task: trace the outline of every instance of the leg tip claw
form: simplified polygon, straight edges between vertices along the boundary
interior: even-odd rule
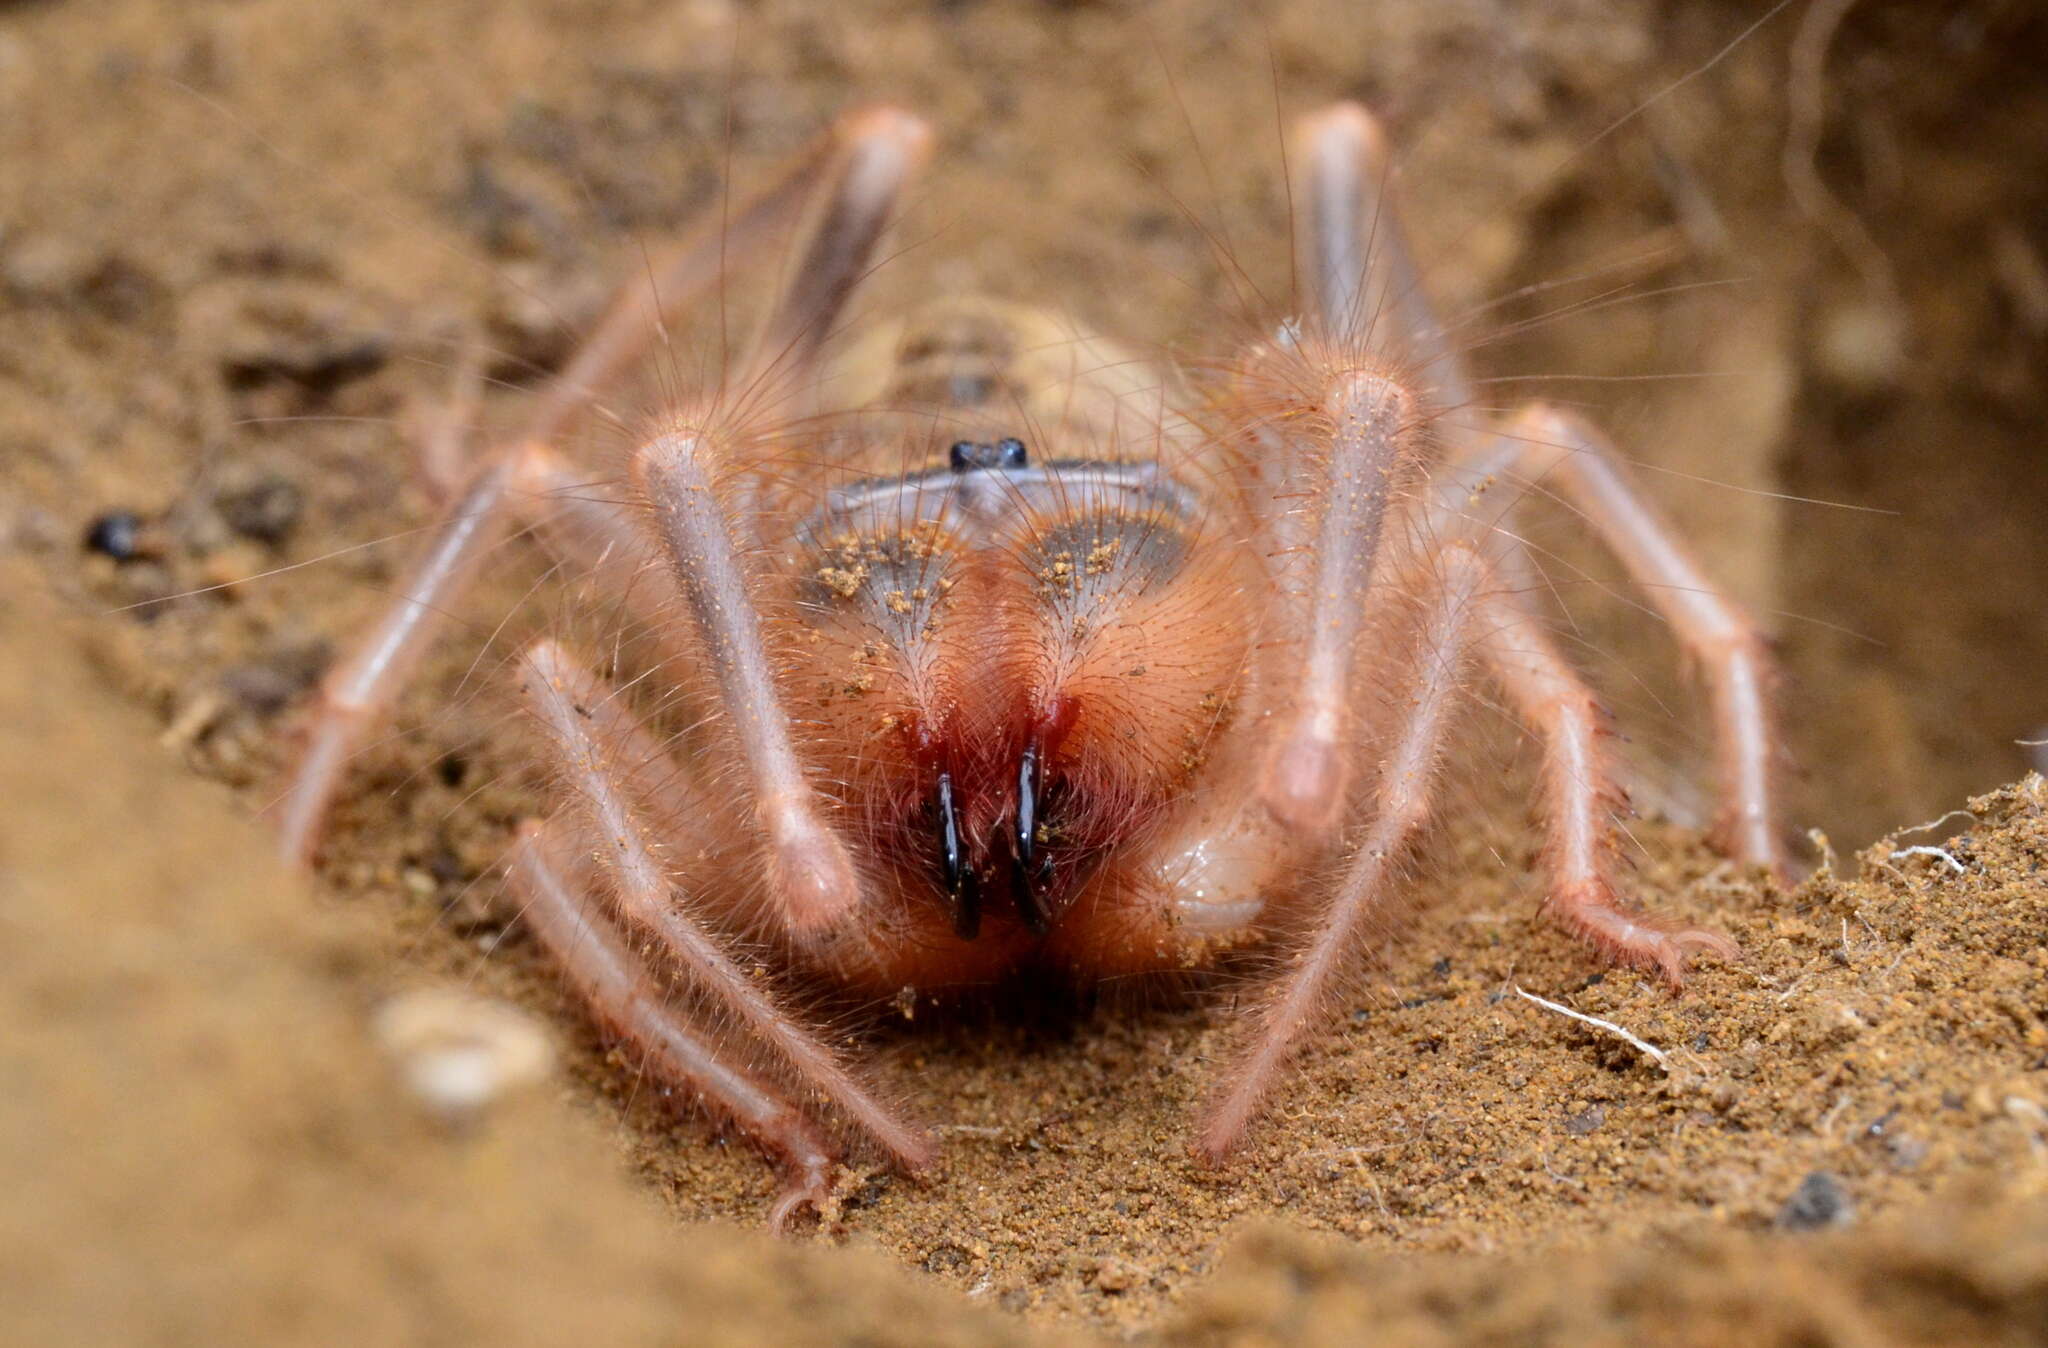
[[[1723,934],[1700,928],[1672,928],[1625,908],[1611,890],[1603,886],[1596,892],[1580,892],[1556,897],[1551,906],[1564,926],[1595,947],[1616,964],[1659,974],[1673,993],[1683,990],[1691,957],[1702,954],[1730,963],[1742,957],[1739,945]]]
[[[821,1164],[806,1164],[789,1178],[768,1214],[768,1228],[777,1236],[791,1236],[797,1228],[802,1213],[807,1210],[814,1214],[821,1229],[835,1226],[839,1218],[840,1201],[827,1168]]]

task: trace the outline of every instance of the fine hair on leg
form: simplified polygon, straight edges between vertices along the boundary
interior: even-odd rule
[[[1393,730],[1366,825],[1333,894],[1303,946],[1278,976],[1274,993],[1258,1012],[1249,1047],[1225,1072],[1204,1108],[1195,1149],[1209,1163],[1223,1162],[1239,1145],[1303,1036],[1324,1020],[1334,988],[1359,957],[1371,917],[1381,910],[1402,857],[1429,818],[1446,728],[1458,704],[1472,612],[1490,571],[1478,553],[1461,546],[1446,550],[1434,565],[1434,590],[1424,600],[1424,614],[1389,703],[1402,720]]]
[[[819,1033],[802,1023],[771,991],[733,958],[718,936],[691,915],[689,897],[659,858],[660,846],[630,788],[634,775],[648,770],[645,759],[650,741],[611,692],[552,641],[531,646],[520,662],[522,692],[554,746],[561,778],[579,804],[571,834],[594,852],[622,922],[653,943],[679,979],[787,1065],[805,1087],[823,1097],[907,1170],[929,1164],[934,1148],[925,1130],[904,1121],[849,1069]]]
[[[1558,652],[1541,620],[1518,591],[1495,588],[1480,599],[1482,622],[1476,645],[1486,668],[1506,694],[1519,719],[1535,733],[1543,750],[1539,784],[1548,837],[1545,855],[1548,883],[1545,910],[1557,921],[1617,962],[1659,972],[1674,990],[1683,984],[1687,956],[1702,951],[1728,960],[1740,955],[1733,941],[1714,932],[1673,927],[1629,910],[1621,903],[1613,877],[1616,862],[1615,815],[1627,804],[1605,760],[1606,716],[1596,697]]]
[[[644,1058],[650,1071],[666,1084],[694,1094],[713,1110],[724,1115],[788,1166],[788,1187],[771,1212],[771,1225],[782,1228],[802,1205],[818,1206],[828,1191],[835,1152],[815,1124],[772,1088],[729,1060],[708,1035],[674,1004],[670,985],[653,977],[619,932],[593,910],[596,905],[556,828],[527,820],[508,859],[507,877],[520,905],[520,917],[591,1015]]]
[[[311,861],[327,811],[356,748],[383,720],[473,580],[484,557],[503,541],[514,517],[531,510],[532,502],[516,489],[530,450],[547,448],[658,338],[666,315],[681,310],[803,216],[815,199],[840,233],[810,250],[836,271],[796,290],[770,334],[823,332],[861,272],[906,176],[918,166],[930,140],[922,121],[893,109],[877,107],[850,112],[727,221],[712,221],[622,286],[606,313],[562,369],[536,393],[521,431],[481,457],[466,486],[430,536],[378,622],[321,681],[292,774],[267,812],[277,821],[280,853],[294,865]]]

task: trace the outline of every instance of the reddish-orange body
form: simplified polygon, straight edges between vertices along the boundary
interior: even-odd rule
[[[860,986],[940,988],[985,982],[1030,958],[1093,974],[1182,964],[1188,943],[1130,858],[1130,842],[1156,835],[1189,807],[1254,669],[1267,571],[1222,460],[1227,447],[1188,418],[1183,395],[1157,370],[1036,310],[972,300],[941,303],[874,332],[827,376],[826,389],[862,409],[826,419],[820,440],[790,454],[786,485],[767,492],[762,517],[787,523],[788,537],[769,544],[768,606],[788,605],[780,630],[787,696],[814,769],[839,797],[871,874],[881,930],[837,971]],[[942,776],[957,820],[957,880],[949,885],[938,794]],[[1015,462],[1007,467],[959,462],[1001,446]],[[1032,795],[1030,848],[1017,836],[1024,794]]]

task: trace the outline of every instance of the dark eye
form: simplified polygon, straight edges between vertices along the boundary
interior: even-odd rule
[[[949,449],[949,467],[956,473],[993,469],[1011,470],[1026,468],[1029,462],[1028,450],[1023,441],[1014,437],[1005,437],[993,443],[962,440],[953,443]]]

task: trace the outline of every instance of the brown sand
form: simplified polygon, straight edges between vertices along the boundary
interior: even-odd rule
[[[2040,438],[2042,328],[2028,308],[2026,220],[2039,218],[2041,91],[2014,76],[2040,31],[1987,5],[1930,35],[1905,18],[1851,19],[1832,107],[1884,115],[1821,160],[1876,220],[1913,325],[1912,361],[1887,365],[1868,338],[1871,288],[1787,202],[1779,168],[1789,15],[1589,155],[1566,152],[1715,52],[1747,19],[1601,5],[1496,30],[1407,8],[1289,5],[1247,30],[1221,6],[877,8],[858,22],[781,4],[749,15],[735,77],[720,4],[328,13],[263,3],[43,5],[8,12],[0,41],[0,547],[17,554],[0,623],[5,828],[0,843],[7,1060],[0,1315],[15,1340],[321,1339],[337,1322],[412,1341],[558,1337],[1003,1338],[1101,1331],[1209,1339],[1442,1341],[1750,1332],[1788,1343],[2025,1332],[2048,1315],[2045,789],[2036,777],[1787,893],[1752,884],[1672,823],[1642,826],[1644,900],[1725,927],[1750,953],[1674,1001],[1635,975],[1607,975],[1532,916],[1531,842],[1510,792],[1472,786],[1411,923],[1238,1168],[1210,1175],[1185,1159],[1186,1118],[1231,1032],[1228,1002],[918,1016],[878,1032],[883,1069],[946,1130],[947,1162],[924,1184],[850,1172],[840,1229],[797,1250],[695,1223],[760,1217],[774,1182],[756,1154],[654,1098],[578,1026],[496,898],[488,872],[511,820],[534,806],[481,639],[560,620],[560,601],[520,602],[539,566],[507,568],[354,780],[316,901],[266,870],[215,777],[256,803],[282,749],[276,710],[378,602],[405,543],[351,552],[427,517],[393,422],[441,388],[449,324],[485,322],[511,376],[561,357],[561,334],[637,247],[714,199],[727,88],[738,88],[734,158],[753,173],[854,96],[892,94],[931,112],[946,132],[932,187],[882,288],[972,283],[1049,297],[1138,340],[1189,342],[1213,326],[1225,282],[1173,201],[1213,215],[1199,144],[1247,271],[1284,293],[1270,80],[1295,108],[1348,92],[1382,103],[1412,154],[1417,229],[1454,306],[1662,248],[1655,266],[1623,272],[1635,301],[1482,349],[1487,370],[1615,376],[1732,370],[1725,379],[1589,386],[1650,463],[1722,482],[1923,511],[1903,519],[1797,506],[1664,478],[1667,498],[1747,601],[1890,639],[1883,651],[1783,619],[1808,820],[1857,838],[2018,772],[2048,631],[2014,620],[2048,551],[2039,477],[2013,471]],[[534,1010],[564,1037],[568,1079],[454,1136],[417,1116],[372,1048],[367,1019],[395,988],[453,980]],[[1656,762],[1696,757],[1665,662],[1592,578],[1564,588],[1614,698]],[[113,506],[144,513],[150,557],[117,567],[74,546],[85,521]],[[1665,1065],[1512,994],[1515,984],[1626,1026],[1670,1055]],[[229,590],[118,616],[109,608],[226,580]],[[1835,1215],[1852,1229],[1812,1238],[1772,1232]],[[1695,806],[1677,787],[1642,793],[1682,821]],[[1728,291],[1647,293],[1735,274]],[[1945,192],[1885,187],[1939,170]]]

